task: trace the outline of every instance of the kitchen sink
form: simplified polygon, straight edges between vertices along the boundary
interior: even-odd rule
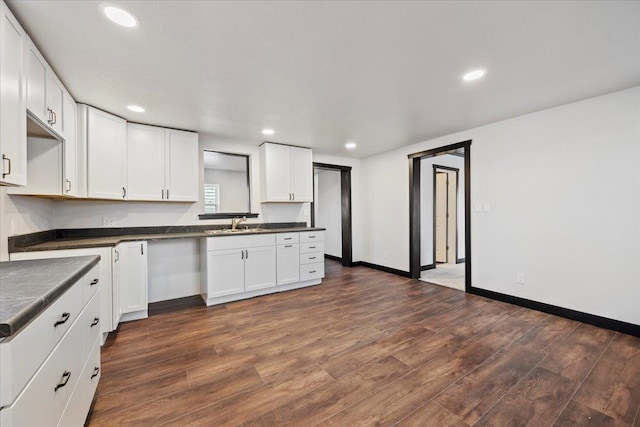
[[[261,231],[261,229],[255,228],[250,228],[248,229],[225,229],[209,230],[205,230],[206,235],[207,234],[213,235],[222,234],[240,234],[244,233]]]

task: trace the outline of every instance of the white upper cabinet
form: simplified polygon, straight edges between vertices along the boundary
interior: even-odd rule
[[[271,143],[263,143],[260,148],[261,176],[261,202],[313,202],[312,165],[312,153],[311,149]]]
[[[313,177],[312,154],[312,150],[310,149],[295,147],[291,147],[292,167],[292,190],[294,202],[313,202]]]
[[[87,160],[87,194],[88,198],[105,199],[126,199],[127,195],[126,182],[127,163],[126,158],[126,143],[127,125],[125,120],[92,107],[82,106],[86,113],[86,138]]]
[[[166,132],[166,145],[167,149],[166,162],[166,200],[170,201],[191,202],[197,202],[199,199],[199,167],[198,144],[198,133],[167,129]]]
[[[165,171],[165,129],[158,127],[127,123],[127,200],[164,200],[166,191],[164,179]]]
[[[0,86],[2,93],[0,100],[0,153],[2,163],[0,167],[0,184],[23,186],[27,184],[27,157],[26,134],[26,73],[25,56],[27,45],[27,35],[4,3],[0,1]]]
[[[63,161],[63,195],[70,197],[76,197],[80,196],[79,189],[78,162],[79,158],[78,154],[77,131],[77,105],[71,96],[65,90],[63,97],[62,111],[64,112],[62,126],[62,130],[64,137],[64,141],[63,150],[64,154]]]
[[[27,75],[27,108],[31,113],[35,117],[46,127],[55,131],[58,135],[62,135],[63,121],[63,99],[65,90],[62,84],[53,72],[33,42],[29,38],[28,43],[26,63]]]
[[[127,200],[145,200],[194,202],[198,200],[198,137],[196,133],[135,124],[127,124]]]

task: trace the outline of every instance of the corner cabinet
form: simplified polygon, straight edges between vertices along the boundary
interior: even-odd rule
[[[260,147],[261,187],[261,202],[313,202],[313,177],[312,154],[311,149],[272,143],[263,143]]]
[[[95,108],[80,104],[78,108],[78,118],[81,123],[79,127],[82,131],[80,137],[86,148],[86,165],[87,197],[97,199],[110,199],[123,200],[127,196],[126,181],[126,121],[123,119]]]
[[[199,198],[198,185],[198,133],[182,131],[152,126],[127,123],[127,200],[196,202]]]
[[[2,93],[0,100],[0,154],[2,163],[0,167],[0,184],[23,186],[27,184],[26,96],[26,71],[25,56],[27,45],[27,35],[10,11],[4,2],[0,2],[0,86]]]

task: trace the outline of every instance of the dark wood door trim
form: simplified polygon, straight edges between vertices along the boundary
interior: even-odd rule
[[[323,169],[336,170],[340,171],[341,179],[341,197],[342,255],[340,260],[343,266],[354,266],[353,260],[352,225],[352,205],[351,182],[351,173],[352,167],[348,166],[336,165],[313,162],[314,169]],[[315,200],[311,204],[311,225],[315,226]],[[315,198],[315,172],[313,176],[314,194]]]
[[[470,148],[472,140],[462,142],[419,152],[408,155],[409,171],[410,197],[409,201],[410,227],[410,274],[412,278],[419,279],[421,271],[421,255],[420,240],[421,236],[420,181],[420,161],[424,158],[428,158],[454,151],[460,148],[464,148],[465,196],[465,292],[471,292],[471,194],[470,176],[471,176]]]

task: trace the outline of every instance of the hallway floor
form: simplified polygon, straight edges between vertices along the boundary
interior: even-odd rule
[[[465,263],[460,263],[458,264],[437,264],[436,269],[426,270],[421,273],[420,280],[430,283],[436,284],[460,290],[465,290]]]

